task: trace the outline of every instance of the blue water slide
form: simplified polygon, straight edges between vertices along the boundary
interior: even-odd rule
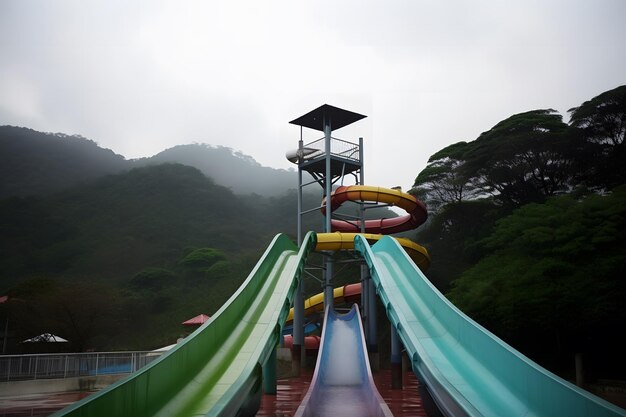
[[[366,259],[379,296],[384,304],[389,319],[398,332],[411,361],[416,376],[426,387],[441,412],[446,416],[488,416],[507,417],[522,416],[587,417],[626,416],[626,411],[585,391],[541,367],[511,347],[467,316],[446,299],[425,277],[394,239],[385,237],[371,247],[363,237],[357,235],[354,248]]]
[[[350,416],[373,417],[392,417],[392,413],[378,392],[373,381],[367,354],[362,324],[357,306],[355,304],[348,313],[341,315],[329,309],[326,310],[320,350],[311,384],[302,402],[296,412],[295,417],[346,417]]]

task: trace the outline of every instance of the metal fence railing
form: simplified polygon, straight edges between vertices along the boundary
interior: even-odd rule
[[[340,157],[358,162],[360,158],[359,148],[358,144],[335,138],[331,138],[331,147],[330,151],[331,155]],[[325,138],[321,138],[305,145],[304,148],[319,150],[319,153],[315,152],[314,157],[325,155]]]
[[[135,351],[133,352],[109,352],[87,353],[40,354],[24,355],[6,355],[0,356],[0,382],[10,381],[77,377],[82,376],[94,376],[110,374],[131,373],[141,368],[160,356],[164,352]]]

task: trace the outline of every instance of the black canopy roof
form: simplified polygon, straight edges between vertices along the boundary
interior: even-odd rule
[[[310,128],[324,132],[324,120],[330,120],[331,129],[336,130],[367,117],[363,115],[339,108],[326,104],[325,104],[294,120],[289,123]]]

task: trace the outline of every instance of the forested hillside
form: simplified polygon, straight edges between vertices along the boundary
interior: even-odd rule
[[[219,184],[230,188],[237,194],[241,195],[253,193],[264,196],[278,196],[283,194],[285,190],[297,188],[296,173],[262,166],[251,157],[227,147],[202,144],[192,144],[190,145],[181,145],[165,150],[154,156],[133,161],[135,166],[153,165],[163,163],[178,163],[195,167]]]
[[[61,190],[108,174],[117,173],[128,168],[128,163],[123,157],[110,150],[101,148],[94,142],[78,135],[44,133],[25,128],[9,126],[0,126],[0,198],[45,194]]]
[[[278,232],[287,233],[295,240],[297,197],[294,190],[285,190],[282,196],[266,197],[255,195],[239,196],[205,176],[198,169],[178,164],[163,164],[138,168],[45,196],[24,198],[14,197],[0,201],[0,289],[11,301],[1,307],[0,313],[10,315],[12,342],[45,332],[57,332],[73,342],[70,349],[148,349],[171,343],[186,330],[179,323],[201,312],[211,314],[216,311],[246,277],[273,236]],[[304,219],[305,230],[319,229],[323,218],[320,213],[312,213]],[[304,194],[306,208],[320,205],[320,194]],[[21,346],[13,342],[9,349],[20,351]],[[320,286],[312,285],[309,291],[318,292]],[[394,216],[390,211],[382,215]]]
[[[4,250],[0,255],[0,280],[3,289],[13,300],[12,322],[18,339],[44,331],[59,332],[67,336],[76,350],[89,347],[110,348],[146,348],[174,340],[182,329],[179,323],[191,315],[214,312],[243,280],[279,226],[274,223],[259,221],[257,209],[234,195],[229,189],[217,185],[194,168],[168,164],[136,169],[43,198],[7,199],[0,202],[0,243]],[[140,317],[142,326],[136,327],[132,322]]]
[[[78,135],[69,135],[61,133],[45,133],[22,127],[0,126],[0,153],[1,157],[0,172],[0,199],[15,196],[34,196],[56,192],[78,185],[87,183],[102,176],[127,171],[133,168],[166,163],[175,163],[195,167],[218,184],[230,188],[237,195],[257,194],[264,196],[280,196],[287,190],[296,188],[296,176],[294,172],[262,166],[251,157],[227,147],[204,144],[179,145],[161,152],[154,156],[131,160],[126,159],[110,150],[99,147],[96,142]]]
[[[417,176],[412,193],[427,203],[431,217],[416,239],[430,249],[433,261],[428,276],[458,307],[516,347],[550,369],[560,372],[573,372],[574,354],[584,354],[587,378],[599,377],[626,378],[626,366],[622,358],[626,346],[621,335],[626,327],[626,309],[622,306],[626,296],[626,236],[626,156],[624,140],[626,129],[626,85],[600,95],[571,109],[569,123],[564,123],[560,114],[548,108],[513,115],[471,141],[453,144],[432,155],[425,169]]]

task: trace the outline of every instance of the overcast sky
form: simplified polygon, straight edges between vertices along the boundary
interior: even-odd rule
[[[296,147],[300,129],[287,122],[325,103],[368,115],[367,119],[335,132],[333,136],[352,141],[364,136],[366,182],[372,185],[409,188],[431,154],[451,143],[471,140],[512,114],[539,108],[554,108],[567,118],[567,110],[600,93],[626,83],[626,0],[548,1],[341,1],[246,1],[0,0],[0,123],[27,127],[42,131],[82,135],[128,158],[150,156],[178,144],[200,142],[228,146],[252,156],[264,166],[290,168],[284,152]],[[320,132],[309,131],[304,139],[318,139]]]

